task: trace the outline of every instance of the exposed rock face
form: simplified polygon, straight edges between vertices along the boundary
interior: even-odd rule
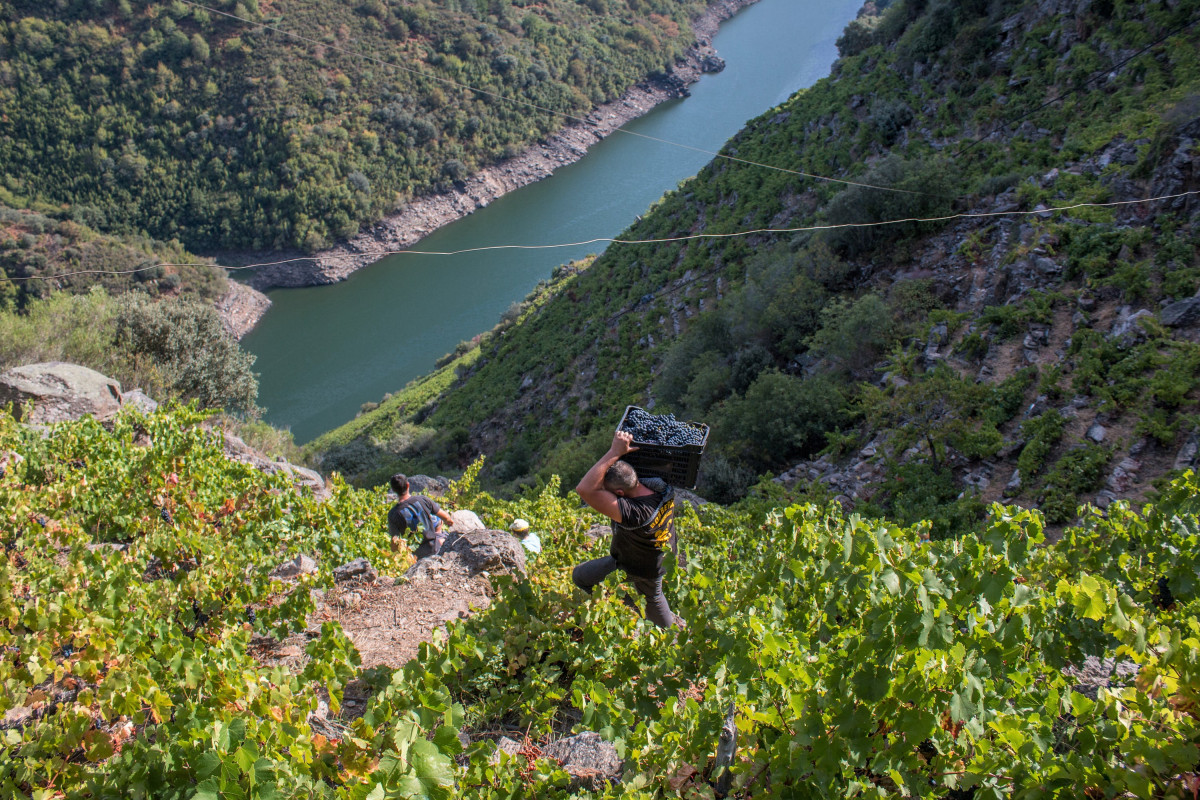
[[[593,732],[587,732],[553,742],[542,748],[543,756],[557,760],[572,777],[572,788],[593,791],[602,791],[607,782],[620,782],[623,764],[614,746]]]
[[[1109,338],[1117,343],[1122,349],[1126,349],[1145,340],[1146,334],[1140,323],[1141,319],[1154,316],[1148,309],[1142,309],[1130,314],[1129,308],[1125,307],[1119,310],[1119,315],[1109,334]]]
[[[445,493],[449,489],[450,483],[449,479],[441,476],[433,477],[422,475],[408,476],[410,491],[413,494],[425,494],[440,495]]]
[[[110,418],[118,412],[122,404],[121,388],[119,383],[89,368],[63,362],[50,362],[16,367],[0,375],[0,405],[12,403],[17,419],[30,424],[51,424],[91,415],[100,421]]]
[[[225,455],[233,460],[241,461],[269,474],[280,472],[287,474],[297,486],[308,489],[319,499],[328,499],[331,495],[323,477],[315,471],[280,460],[272,460],[248,445],[240,438],[226,431],[222,431]]]
[[[226,329],[231,335],[240,340],[254,327],[270,307],[271,301],[266,295],[244,284],[229,279],[227,292],[216,303],[216,308]]]
[[[1173,303],[1163,308],[1159,315],[1163,324],[1169,327],[1193,327],[1200,323],[1200,293],[1191,298]]]
[[[483,529],[458,535],[452,534],[445,543],[440,554],[419,560],[405,575],[410,582],[438,580],[441,575],[461,569],[473,575],[486,571],[491,575],[508,574],[523,578],[526,574],[526,560],[524,548],[516,538],[507,532]]]
[[[1200,466],[1200,458],[1197,457],[1200,452],[1200,432],[1193,432],[1184,442],[1179,452],[1173,465],[1173,469],[1178,470],[1195,469]]]

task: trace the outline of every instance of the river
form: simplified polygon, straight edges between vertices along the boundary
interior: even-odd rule
[[[602,248],[594,246],[536,251],[499,251],[453,256],[407,254],[387,257],[334,285],[271,291],[272,307],[241,345],[256,356],[260,382],[259,402],[272,425],[289,428],[301,444],[353,418],[363,402],[376,401],[433,368],[435,361],[462,341],[491,328],[511,304],[522,299],[558,265]],[[862,0],[760,0],[723,24],[713,43],[728,65],[722,73],[703,76],[687,99],[668,101],[622,129],[715,152],[749,120],[827,75],[836,54],[835,41],[862,4]],[[617,236],[655,201],[711,160],[703,153],[616,132],[593,147],[581,161],[558,170],[551,177],[511,193],[424,239],[415,250],[447,251],[502,244],[541,245]]]

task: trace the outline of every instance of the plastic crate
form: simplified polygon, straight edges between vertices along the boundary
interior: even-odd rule
[[[634,440],[634,445],[640,449],[624,455],[622,459],[631,465],[637,472],[640,477],[657,477],[676,487],[688,489],[694,489],[697,483],[699,467],[710,429],[706,424],[688,421],[684,424],[704,431],[700,445],[671,446],[645,443]],[[617,428],[623,430],[630,410],[645,410],[631,405],[626,410]]]

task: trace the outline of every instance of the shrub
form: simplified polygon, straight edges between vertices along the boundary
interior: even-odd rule
[[[258,390],[256,377],[251,370],[255,357],[241,350],[236,341],[225,330],[218,314],[212,307],[187,300],[152,302],[141,296],[128,295],[119,299],[114,338],[119,349],[123,350],[146,387],[185,400],[197,400],[204,408],[225,408],[232,411],[249,411],[254,409]]]
[[[1038,416],[1025,421],[1021,427],[1021,434],[1027,441],[1020,454],[1017,465],[1021,475],[1028,480],[1041,471],[1050,452],[1062,437],[1065,424],[1065,420],[1057,410],[1051,409]]]
[[[846,417],[846,400],[840,387],[833,381],[823,376],[804,379],[771,370],[761,374],[746,392],[744,398],[732,404],[728,412],[728,421],[743,442],[770,463],[780,463],[790,458],[812,452],[824,444],[826,433],[837,429]]]
[[[950,211],[951,197],[957,193],[958,169],[954,162],[943,158],[911,161],[892,153],[856,180],[863,185],[847,187],[831,200],[827,208],[828,221],[834,225],[886,222],[896,220],[942,216]],[[885,243],[932,228],[929,224],[897,223],[882,226],[840,228],[827,233],[827,240],[832,247],[852,257],[860,255]]]
[[[870,123],[879,133],[884,145],[890,145],[894,143],[902,131],[913,119],[913,114],[908,105],[897,99],[882,99],[872,104],[870,116]]]
[[[894,326],[891,313],[885,301],[877,295],[868,294],[851,303],[840,298],[830,302],[822,314],[822,328],[812,337],[811,346],[813,352],[837,363],[853,376],[861,376],[878,361],[893,340]]]
[[[1097,489],[1103,480],[1105,469],[1111,458],[1111,451],[1107,448],[1090,444],[1070,451],[1060,458],[1048,474],[1046,480],[1046,489],[1041,502],[1041,509],[1050,523],[1055,524],[1065,523],[1075,518],[1080,494]]]

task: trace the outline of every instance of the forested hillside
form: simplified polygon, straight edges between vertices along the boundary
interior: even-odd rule
[[[0,787],[7,798],[146,797],[182,800],[328,798],[711,798],[723,771],[713,761],[724,720],[737,730],[728,796],[743,798],[915,797],[1180,798],[1194,795],[1199,737],[1197,484],[1194,475],[1167,488],[1157,505],[1138,512],[1118,503],[1046,547],[1039,513],[995,506],[981,534],[928,543],[929,523],[906,527],[780,497],[754,499],[735,508],[680,508],[677,525],[689,568],[671,570],[663,583],[686,628],[668,633],[638,619],[613,588],[587,599],[569,584],[570,568],[601,546],[588,533],[600,517],[560,495],[557,479],[510,502],[479,492],[472,469],[441,499],[446,508],[471,508],[495,528],[520,515],[540,533],[544,549],[525,580],[497,579],[490,607],[441,631],[401,670],[365,664],[339,622],[311,617],[338,564],[367,556],[385,577],[400,574],[410,559],[387,542],[383,489],[355,490],[336,480],[325,502],[301,493],[283,479],[225,459],[220,437],[197,426],[197,414],[180,410],[145,417],[127,408],[107,429],[89,418],[37,433],[0,414],[0,635]],[[616,781],[567,769],[542,751],[561,738],[585,732],[613,755]],[[293,633],[303,642],[290,664],[263,662],[264,646]],[[284,579],[272,569],[299,555],[314,557],[312,573]],[[368,702],[352,715],[343,704],[352,683]]]
[[[102,234],[45,207],[43,214],[27,209],[19,210],[0,205],[0,311],[20,311],[26,309],[31,301],[48,297],[56,291],[85,292],[94,286],[101,286],[114,295],[133,289],[153,297],[183,295],[209,302],[216,300],[227,290],[224,269],[201,266],[205,261],[189,253],[177,243],[164,243],[133,235],[119,236]]]
[[[461,2],[457,0],[210,0],[101,0],[3,0],[0,11],[0,201],[21,207],[32,203],[66,208],[65,217],[99,231],[179,240],[191,249],[322,247],[424,193],[437,191],[564,125],[562,114],[582,114],[648,76],[662,74],[691,43],[690,19],[706,5],[700,0],[577,0]]]
[[[446,469],[478,449],[495,456],[488,479],[505,484],[532,473],[583,474],[629,402],[704,420],[714,428],[698,491],[723,501],[741,496],[766,472],[780,473],[860,508],[891,513],[903,520],[939,519],[936,536],[982,522],[985,503],[1003,498],[1041,505],[1056,526],[1074,518],[1077,503],[1152,493],[1155,479],[1196,461],[1200,239],[1195,191],[1200,189],[1200,4],[1094,1],[906,2],[882,4],[847,28],[832,76],[749,124],[723,151],[743,161],[719,159],[659,203],[622,238],[645,239],[775,229],[774,233],[610,248],[583,273],[566,272],[478,345],[463,343],[454,363],[312,446],[321,464],[369,482],[397,464]],[[744,161],[850,181],[851,185],[762,168]],[[871,223],[967,214],[937,223]],[[826,459],[793,466],[828,447]]]

